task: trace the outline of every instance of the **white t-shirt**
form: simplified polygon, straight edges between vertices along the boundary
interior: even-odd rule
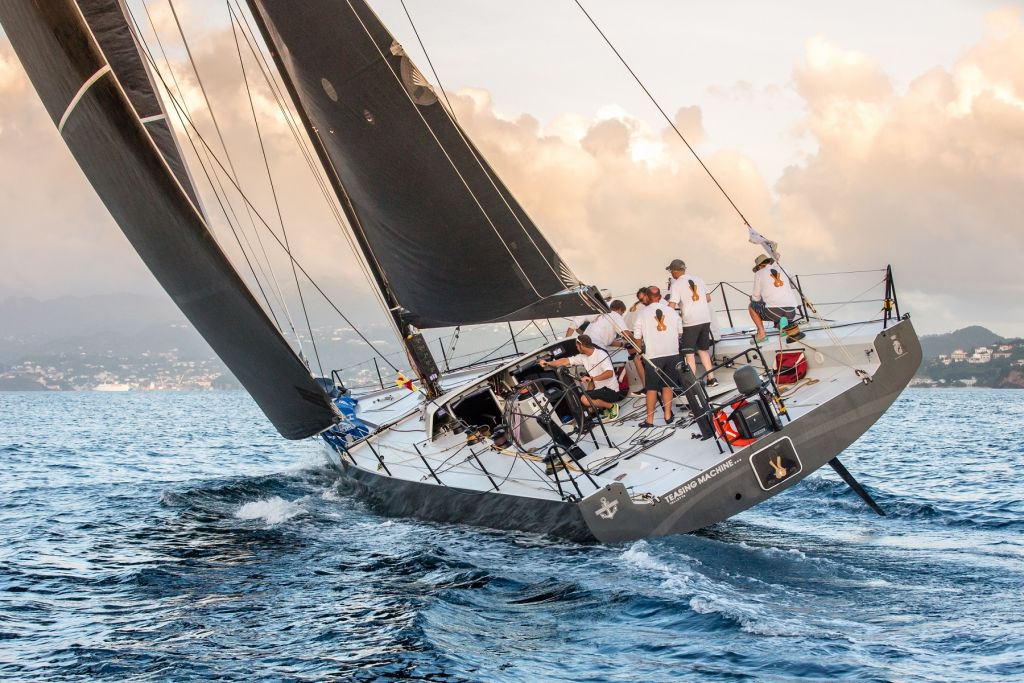
[[[707,299],[708,294],[706,285],[700,276],[685,274],[675,281],[669,295],[669,301],[676,305],[682,316],[683,326],[692,326],[711,322],[711,311]]]
[[[679,350],[679,336],[682,332],[682,321],[678,313],[662,300],[648,305],[643,310],[639,311],[632,331],[636,337],[642,339],[645,345],[645,355],[649,358],[656,358],[677,355]],[[664,330],[658,330],[658,323],[656,314],[659,309],[662,313]]]
[[[597,318],[599,314],[590,314],[575,317],[570,320],[570,327],[574,329],[579,334],[579,327],[587,323],[593,323]]]
[[[600,315],[587,328],[585,332],[597,346],[608,349],[619,333],[619,331],[628,329],[625,321],[621,315],[615,311],[611,311]]]
[[[646,305],[638,301],[635,303],[636,308],[633,310],[626,309],[628,310],[624,317],[626,324],[626,330],[632,330],[637,318],[646,306]]]
[[[756,301],[763,300],[767,307],[778,308],[796,308],[799,304],[799,298],[797,292],[784,272],[776,264],[771,264],[755,272],[754,278],[754,286],[751,298]]]
[[[611,374],[607,379],[595,380],[594,388],[608,388],[614,391],[619,391],[619,383],[614,371],[614,368],[608,353],[601,349],[595,349],[589,356],[583,353],[569,357],[570,365],[582,366],[586,374],[593,378],[611,370]]]

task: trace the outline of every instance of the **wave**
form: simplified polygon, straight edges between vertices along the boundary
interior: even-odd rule
[[[917,499],[871,486],[865,486],[869,493],[886,513],[888,519],[931,523],[943,526],[998,530],[1024,530],[1024,505],[1018,500],[983,498],[976,498],[960,501],[944,499],[940,501]],[[822,511],[820,505],[808,505],[808,497],[824,503],[825,507],[846,512],[863,513],[868,509],[861,499],[843,482],[820,477],[810,477],[798,485],[790,495],[778,497],[767,502],[764,508],[796,515],[819,517]]]
[[[293,501],[288,501],[278,496],[269,497],[244,504],[236,511],[234,516],[238,519],[247,520],[261,520],[271,526],[283,523],[307,512],[302,506]]]

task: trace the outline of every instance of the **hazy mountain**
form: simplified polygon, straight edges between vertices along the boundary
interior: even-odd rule
[[[0,364],[14,362],[28,355],[36,356],[75,352],[128,354],[132,355],[146,351],[161,351],[177,348],[181,358],[209,358],[213,353],[169,299],[128,294],[114,294],[82,297],[65,297],[44,301],[26,297],[13,297],[0,301]]]
[[[957,349],[962,349],[969,352],[977,347],[991,345],[1003,341],[1003,337],[984,327],[974,325],[950,333],[923,336],[921,339],[923,354],[926,359],[936,357],[941,354],[948,354]]]

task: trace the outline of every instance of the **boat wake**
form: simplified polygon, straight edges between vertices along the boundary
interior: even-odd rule
[[[305,514],[306,510],[296,501],[288,501],[278,496],[275,496],[243,504],[235,513],[235,517],[244,520],[261,520],[270,526],[280,524],[298,516]]]

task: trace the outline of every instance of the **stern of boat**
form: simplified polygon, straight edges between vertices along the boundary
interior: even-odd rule
[[[593,535],[602,542],[618,542],[694,531],[734,515],[788,489],[837,456],[870,428],[889,408],[914,376],[922,360],[921,344],[908,316],[897,323],[880,331],[872,343],[879,363],[873,374],[805,414],[742,449],[728,454],[716,465],[661,495],[640,497],[630,494],[622,483],[611,483],[579,502],[581,512]],[[788,475],[774,482],[766,472],[770,461],[784,463],[788,466]]]

